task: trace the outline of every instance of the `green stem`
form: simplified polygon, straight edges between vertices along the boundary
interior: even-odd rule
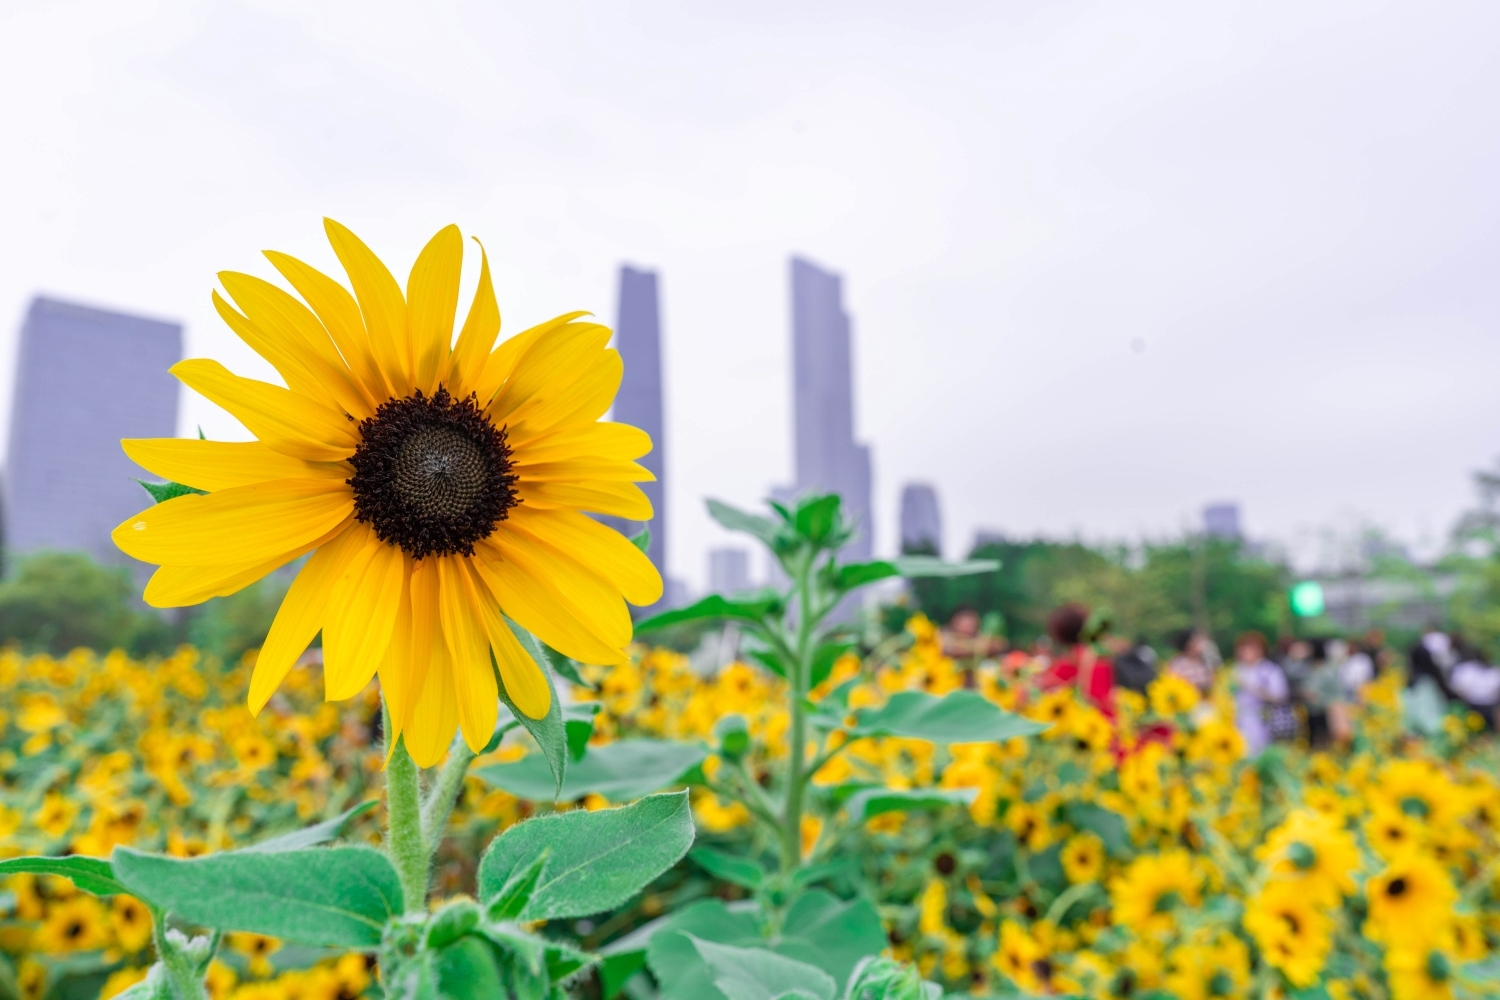
[[[218,940],[217,934],[211,939],[200,939],[209,949],[206,959],[200,962],[192,956],[184,954],[176,942],[183,938],[168,939],[165,911],[152,907],[154,944],[158,958],[164,970],[168,988],[174,1000],[209,1000],[204,980],[208,965],[217,946]]]
[[[425,911],[430,859],[423,828],[419,786],[419,770],[408,753],[401,737],[390,754],[386,770],[387,828],[386,847],[397,872],[403,892],[405,913],[416,913]],[[388,711],[385,732],[389,733]]]
[[[461,739],[450,752],[449,756],[422,806],[422,831],[430,856],[435,854],[443,839],[443,835],[462,788],[469,766],[475,755]]]
[[[813,555],[809,554],[795,567],[798,619],[797,633],[789,675],[791,700],[790,711],[790,755],[785,805],[782,826],[782,870],[789,875],[801,865],[801,829],[807,773],[805,769],[806,743],[806,711],[807,679],[810,671],[811,645],[815,624],[811,587]]]

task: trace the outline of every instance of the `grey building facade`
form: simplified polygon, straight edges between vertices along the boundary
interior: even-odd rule
[[[935,486],[925,483],[907,483],[903,489],[900,508],[900,537],[902,552],[928,552],[941,555],[943,541],[941,515]]]
[[[857,524],[857,535],[844,549],[843,558],[850,561],[869,560],[873,552],[873,524],[871,502],[871,459],[869,447],[855,442],[851,321],[842,302],[842,277],[795,256],[790,263],[792,294],[793,361],[794,491],[798,494],[833,491],[842,495],[846,515]]]
[[[747,592],[752,589],[750,574],[750,558],[748,550],[738,547],[723,547],[709,550],[709,592],[726,596],[736,596]]]
[[[182,327],[175,324],[38,297],[32,302],[22,326],[3,489],[6,549],[18,553],[41,549],[82,551],[109,565],[128,562],[109,540],[113,527],[149,504],[150,498],[132,478],[151,478],[123,454],[121,438],[176,436],[180,386],[167,370],[183,357]]]

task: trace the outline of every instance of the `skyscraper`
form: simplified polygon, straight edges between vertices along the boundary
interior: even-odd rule
[[[709,551],[709,592],[731,597],[739,595],[751,590],[749,551],[738,547],[720,547]]]
[[[1239,540],[1242,536],[1239,506],[1232,502],[1222,502],[1205,506],[1203,513],[1204,533],[1209,537],[1227,540]]]
[[[5,541],[10,552],[47,548],[88,552],[102,562],[119,564],[126,561],[109,539],[111,529],[151,500],[131,477],[151,478],[124,455],[119,440],[130,437],[170,437],[176,434],[179,388],[167,369],[182,358],[182,330],[179,325],[37,297],[30,306],[21,333],[4,487]]]
[[[900,511],[900,543],[903,552],[942,554],[942,532],[941,517],[936,490],[930,483],[908,483],[903,488]]]
[[[624,376],[614,404],[614,419],[640,428],[650,435],[654,449],[638,461],[655,475],[655,481],[639,484],[651,502],[654,514],[650,526],[651,538],[648,554],[667,584],[662,604],[670,607],[681,603],[682,584],[668,578],[668,504],[665,486],[666,453],[664,427],[663,381],[658,280],[656,272],[621,266],[615,342],[624,362]],[[637,522],[621,522],[616,525],[629,535],[647,526]]]
[[[796,493],[837,491],[842,496],[846,515],[857,524],[857,535],[844,549],[843,558],[853,561],[870,559],[873,549],[873,525],[871,513],[871,462],[869,448],[854,441],[853,371],[850,320],[842,304],[842,278],[798,257],[791,260],[793,346],[793,408]]]

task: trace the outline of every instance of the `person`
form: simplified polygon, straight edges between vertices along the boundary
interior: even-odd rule
[[[1313,644],[1314,654],[1313,664],[1304,676],[1301,686],[1301,703],[1306,706],[1309,744],[1314,748],[1322,748],[1335,741],[1342,744],[1352,739],[1352,717],[1345,701],[1342,673],[1345,662],[1348,658],[1348,644],[1340,639],[1319,640]]]
[[[1496,724],[1497,706],[1500,706],[1500,670],[1489,664],[1487,657],[1478,648],[1462,647],[1458,650],[1458,663],[1454,666],[1448,683],[1454,693],[1468,708],[1481,716],[1485,721],[1486,728],[1493,728]]]
[[[1213,682],[1213,666],[1209,661],[1209,648],[1212,642],[1202,630],[1185,629],[1177,632],[1174,643],[1178,652],[1168,663],[1167,672],[1191,683],[1205,696],[1210,692]]]
[[[969,607],[961,607],[953,614],[947,627],[941,631],[944,655],[956,659],[981,659],[998,655],[1004,651],[1005,645],[1004,638],[985,628],[977,611]]]
[[[1381,670],[1380,655],[1384,647],[1384,633],[1377,629],[1370,629],[1355,646],[1340,670],[1340,678],[1346,701],[1353,703],[1358,700],[1359,693],[1364,686],[1372,681]]]
[[[1280,667],[1266,656],[1266,640],[1259,632],[1249,631],[1242,634],[1235,643],[1234,681],[1236,708],[1236,725],[1245,741],[1247,754],[1252,757],[1258,755],[1275,739],[1288,739],[1296,733],[1295,718],[1291,713],[1287,680]],[[1292,725],[1288,733],[1288,718]]]
[[[1435,624],[1431,624],[1408,653],[1409,664],[1408,687],[1415,688],[1424,684],[1433,685],[1446,700],[1455,700],[1455,696],[1449,685],[1449,674],[1458,662],[1454,639]]]
[[[1038,677],[1038,685],[1045,691],[1067,686],[1075,686],[1081,700],[1091,703],[1106,714],[1113,716],[1113,691],[1114,681],[1113,664],[1109,658],[1099,656],[1092,647],[1082,641],[1085,628],[1089,621],[1089,608],[1077,603],[1067,603],[1054,610],[1047,618],[1047,633],[1055,648],[1054,658]]]
[[[1129,640],[1123,637],[1111,637],[1106,644],[1113,662],[1115,683],[1120,687],[1144,694],[1152,681],[1156,679],[1158,654],[1144,639]]]

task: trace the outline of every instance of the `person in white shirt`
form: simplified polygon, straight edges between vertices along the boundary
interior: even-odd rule
[[[1255,757],[1272,742],[1274,735],[1269,715],[1278,709],[1288,709],[1289,690],[1286,677],[1282,669],[1266,657],[1266,640],[1257,632],[1247,632],[1239,637],[1235,646],[1234,684],[1236,707],[1236,725],[1245,741],[1248,756]]]

